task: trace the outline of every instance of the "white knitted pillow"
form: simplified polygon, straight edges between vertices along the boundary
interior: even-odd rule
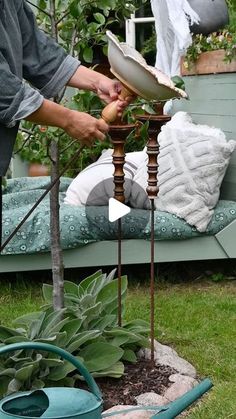
[[[190,115],[184,112],[178,112],[172,118],[170,122],[163,126],[158,138],[160,146],[160,153],[158,158],[159,168],[158,178],[159,188],[159,192],[158,197],[155,202],[156,209],[172,213],[186,220],[190,225],[194,225],[200,232],[204,232],[213,214],[213,209],[219,200],[220,187],[232,153],[236,144],[233,140],[227,141],[223,132],[219,129],[203,125],[197,125],[192,122]],[[136,173],[133,180],[135,184],[130,196],[131,205],[141,207],[148,207],[148,201],[142,202],[137,202],[135,182],[145,189],[147,185],[147,157],[143,155],[143,161]]]

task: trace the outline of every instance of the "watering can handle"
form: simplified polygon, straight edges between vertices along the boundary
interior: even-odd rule
[[[95,381],[85,366],[76,358],[68,352],[56,346],[49,344],[37,342],[21,342],[23,343],[18,343],[6,345],[7,346],[0,347],[0,355],[13,351],[24,349],[33,349],[43,351],[52,352],[57,354],[69,362],[76,367],[80,374],[84,377],[87,384],[92,393],[100,400],[102,399],[101,393]]]

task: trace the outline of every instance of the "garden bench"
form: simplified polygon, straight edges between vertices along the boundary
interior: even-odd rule
[[[213,229],[206,234],[202,233],[197,235],[193,231],[193,237],[186,239],[164,239],[155,241],[155,262],[189,261],[215,259],[229,259],[236,258],[236,151],[231,158],[230,163],[221,187],[221,203],[218,207],[216,217],[221,218],[222,207],[227,207],[227,211],[231,214],[230,223],[226,225],[215,234]],[[227,139],[236,139],[236,80],[235,73],[229,74],[220,74],[208,76],[189,76],[185,78],[186,89],[190,97],[191,101],[175,101],[173,111],[184,110],[192,115],[194,122],[219,127],[225,132]],[[106,266],[117,265],[117,244],[116,240],[105,239],[96,242],[91,238],[91,243],[74,248],[65,249],[63,253],[65,268]],[[51,265],[50,252],[39,252],[24,254],[8,254],[0,256],[0,272],[28,271],[50,269]],[[145,237],[139,238],[132,236],[123,240],[122,247],[122,264],[141,264],[150,262],[150,244],[147,233]],[[84,237],[86,242],[86,233]]]

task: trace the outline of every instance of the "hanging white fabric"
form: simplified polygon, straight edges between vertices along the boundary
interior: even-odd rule
[[[180,59],[192,41],[190,30],[190,25],[199,23],[199,16],[190,6],[187,0],[151,0],[152,11],[155,19],[155,27],[157,35],[157,50],[155,67],[161,70],[170,77],[180,74]]]

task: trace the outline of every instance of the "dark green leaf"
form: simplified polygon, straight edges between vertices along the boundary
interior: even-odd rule
[[[26,382],[24,381],[29,380],[32,374],[33,369],[33,365],[29,365],[24,367],[16,371],[15,378],[21,382]]]
[[[84,47],[83,54],[83,58],[85,62],[90,63],[92,62],[93,58],[93,51],[91,47],[86,47],[85,49]]]
[[[101,24],[102,25],[104,25],[106,21],[106,20],[103,14],[99,13],[94,13],[94,15],[93,15],[97,22]]]
[[[110,367],[118,361],[120,360],[123,354],[123,350],[107,343],[100,342],[96,343],[92,343],[80,351],[80,355],[84,360],[84,362],[89,371],[100,371],[106,369]]]

